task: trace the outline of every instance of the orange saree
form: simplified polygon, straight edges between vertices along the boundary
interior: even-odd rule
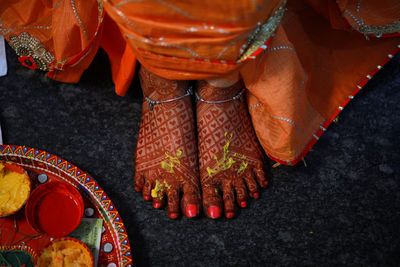
[[[213,0],[199,1],[146,0],[138,1],[125,0],[81,1],[20,0],[16,1],[5,1],[0,6],[0,32],[14,49],[23,65],[47,71],[51,78],[65,82],[77,82],[84,70],[88,67],[100,44],[109,55],[116,92],[120,95],[124,95],[134,75],[136,59],[150,71],[167,79],[194,80],[217,77],[238,70],[247,88],[248,107],[256,134],[264,150],[269,157],[281,163],[293,165],[303,158],[336,116],[375,73],[399,50],[400,12],[400,2],[393,0],[370,1],[364,0],[330,0],[286,1],[282,0],[222,1]]]
[[[83,72],[90,64],[98,50],[101,32],[102,18],[104,14],[101,2],[94,1],[56,1],[38,0],[34,1],[24,0],[20,1],[3,1],[0,5],[0,32],[6,39],[19,57],[19,59],[23,65],[32,69],[39,69],[47,72],[50,77],[56,80],[64,82],[78,82]]]

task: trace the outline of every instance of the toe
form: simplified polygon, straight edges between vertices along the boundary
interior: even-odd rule
[[[165,195],[165,190],[164,185],[160,180],[156,179],[155,184],[151,191],[151,197],[153,200],[153,204],[154,208],[158,209],[162,207],[163,207],[164,203]]]
[[[242,179],[236,179],[234,186],[236,193],[236,199],[239,206],[243,208],[247,206],[248,197],[246,188],[244,183]]]
[[[175,219],[179,217],[179,191],[177,188],[173,187],[171,187],[168,191],[168,208],[167,212],[168,216],[172,219]]]
[[[179,217],[179,213],[168,213],[168,216],[172,219],[177,219]]]
[[[200,208],[199,210],[199,205],[193,204],[188,204],[190,205],[186,205],[185,210],[185,214],[188,218],[192,218],[198,216],[199,212]]]
[[[224,183],[222,187],[223,192],[223,196],[224,206],[225,216],[228,218],[230,218],[234,217],[235,213],[234,195],[233,186],[231,181],[227,181],[229,182]]]
[[[259,197],[258,188],[257,184],[255,181],[253,176],[251,172],[247,171],[245,174],[244,178],[246,182],[249,192],[250,197],[252,197],[256,199]]]
[[[135,190],[139,192],[142,191],[144,183],[144,179],[142,174],[138,172],[136,172],[135,175],[134,180]]]
[[[207,217],[214,219],[216,219],[220,217],[221,216],[221,212],[222,202],[218,192],[217,188],[211,185],[206,185],[202,187],[203,191],[203,205],[204,211]]]
[[[193,185],[186,184],[183,188],[183,196],[181,204],[182,206],[182,210],[185,215],[190,218],[198,216],[200,212],[200,206],[201,201],[199,189],[197,186]]]
[[[144,184],[142,192],[144,199],[148,201],[151,200],[151,195],[152,185],[150,181],[148,180],[146,180]]]
[[[214,205],[210,205],[207,210],[207,216],[212,219],[216,219],[220,217],[221,215],[221,210],[220,206]]]
[[[153,198],[153,207],[157,209],[159,209],[163,207],[164,205],[164,199],[162,198]]]
[[[257,168],[253,170],[254,174],[256,177],[258,182],[261,187],[266,187],[268,184],[268,179],[267,181],[266,176],[264,171],[261,166],[260,168]]]

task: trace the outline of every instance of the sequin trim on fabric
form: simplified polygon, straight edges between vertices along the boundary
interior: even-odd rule
[[[280,23],[284,13],[287,0],[285,0],[281,6],[276,10],[274,15],[270,17],[266,23],[259,26],[253,33],[249,38],[247,42],[244,44],[242,48],[244,52],[243,53],[239,60],[239,62],[246,60],[250,56],[259,48],[271,37],[272,37],[275,31]]]
[[[372,25],[366,25],[359,28],[357,30],[365,35],[373,35],[380,36],[384,34],[388,34],[400,32],[400,21],[396,21],[393,23],[380,26]]]
[[[21,58],[28,58],[32,61],[31,63],[36,65],[39,70],[48,71],[50,68],[50,64],[54,61],[55,57],[51,52],[47,51],[45,47],[40,43],[40,41],[26,32],[22,32],[19,36],[15,35],[11,35],[9,39],[9,43],[11,47],[15,50],[17,55]]]

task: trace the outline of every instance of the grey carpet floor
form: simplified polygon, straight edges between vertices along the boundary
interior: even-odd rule
[[[32,71],[20,65],[13,51],[7,46],[9,74],[5,77],[0,78],[0,120],[3,128],[4,140],[7,144],[23,145],[47,151],[73,163],[94,177],[109,196],[116,206],[128,231],[135,265],[140,266],[391,266],[400,265],[400,172],[397,168],[400,162],[400,56],[396,57],[380,71],[340,115],[338,123],[331,125],[305,159],[307,167],[302,163],[293,167],[281,166],[272,169],[273,162],[266,160],[266,170],[271,183],[267,189],[262,190],[259,200],[251,200],[247,208],[241,209],[236,218],[213,220],[202,217],[192,220],[184,218],[170,220],[166,215],[166,209],[156,210],[133,189],[134,161],[134,150],[138,134],[141,109],[141,92],[136,80],[125,97],[119,97],[114,92],[107,58],[101,50],[78,84],[68,84],[52,81],[39,72]]]

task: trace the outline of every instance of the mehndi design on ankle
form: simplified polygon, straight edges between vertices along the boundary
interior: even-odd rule
[[[184,95],[174,98],[163,100],[162,101],[154,100],[151,99],[143,93],[144,98],[148,103],[149,101],[149,110],[151,111],[153,110],[153,106],[155,105],[177,101],[187,96],[189,96],[193,94],[191,85],[189,87]]]
[[[244,88],[234,96],[230,98],[221,100],[217,100],[213,101],[209,100],[204,100],[206,99],[201,98],[197,92],[195,92],[196,101],[204,102],[210,104],[220,104],[228,102],[237,100],[241,98],[243,93],[245,90],[245,88]]]

